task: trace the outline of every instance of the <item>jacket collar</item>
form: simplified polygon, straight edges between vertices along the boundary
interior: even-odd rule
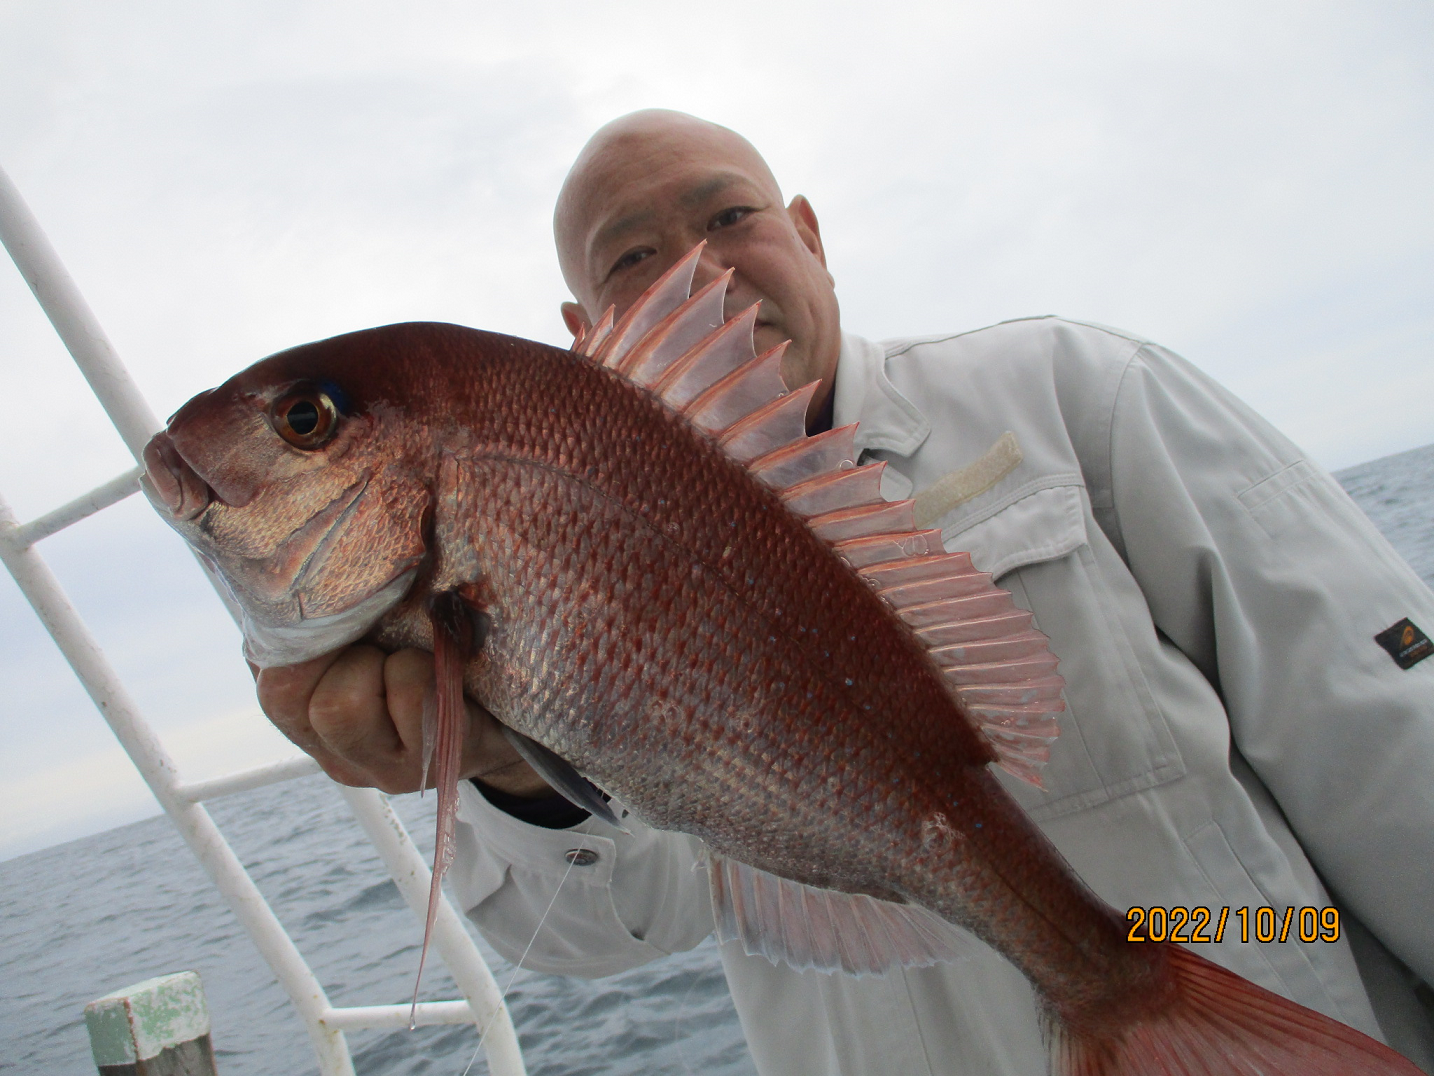
[[[897,390],[885,374],[886,354],[881,346],[853,334],[843,333],[834,389],[833,426],[838,427],[854,422],[860,423],[854,439],[857,450],[873,449],[889,452],[902,457],[910,456],[930,436],[931,424],[917,407]]]

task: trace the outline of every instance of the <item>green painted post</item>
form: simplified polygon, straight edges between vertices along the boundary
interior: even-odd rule
[[[101,1076],[216,1076],[208,1011],[199,975],[192,971],[153,978],[106,995],[86,1005],[85,1017],[94,1059]]]

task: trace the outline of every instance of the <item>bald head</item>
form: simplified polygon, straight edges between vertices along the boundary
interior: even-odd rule
[[[727,128],[675,110],[648,109],[622,116],[601,127],[580,151],[559,193],[554,216],[554,232],[560,264],[566,283],[580,302],[586,298],[582,290],[589,273],[587,263],[592,239],[590,223],[602,213],[613,192],[661,172],[704,161],[720,168],[724,165],[758,184],[771,202],[782,203],[781,191],[765,160],[745,138]],[[604,222],[619,229],[631,222],[621,220]]]
[[[554,229],[561,270],[576,302],[563,304],[564,321],[574,333],[594,322],[609,305],[621,315],[659,275],[700,242],[707,242],[693,285],[699,288],[728,269],[734,270],[725,312],[728,317],[760,302],[755,340],[760,351],[790,338],[782,372],[791,386],[822,380],[813,413],[826,405],[840,344],[839,313],[814,212],[801,195],[784,207],[780,189],[769,167],[750,142],[727,128],[675,111],[647,110],[626,115],[600,128],[583,148],[563,185],[555,208]]]

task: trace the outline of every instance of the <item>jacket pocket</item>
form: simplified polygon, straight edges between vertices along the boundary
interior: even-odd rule
[[[1260,885],[1234,851],[1219,824],[1213,820],[1182,839],[1216,897],[1211,908],[1230,908],[1222,943],[1236,951],[1226,956],[1227,964],[1252,981],[1342,1019],[1340,1003],[1321,978],[1309,948],[1329,945],[1328,941],[1302,942],[1293,935],[1283,942],[1259,943],[1256,916],[1260,907],[1272,907],[1277,917],[1302,896],[1293,878],[1281,879],[1287,901]],[[1238,913],[1238,909],[1246,909],[1243,919]]]
[[[1104,572],[1089,541],[1082,486],[1061,485],[1035,490],[969,526],[959,522],[942,531],[946,549],[968,551],[978,569],[992,572],[998,585],[1010,591],[1017,605],[1033,611],[1035,626],[1049,637],[1051,650],[1059,659],[1067,708],[1059,720],[1061,730],[1043,774],[1045,792],[997,770],[1006,788],[1035,820],[1048,820],[1174,780],[1186,772],[1168,723],[1141,668],[1123,616],[1144,615],[1144,601],[1129,574],[1112,580],[1124,570],[1112,549]]]

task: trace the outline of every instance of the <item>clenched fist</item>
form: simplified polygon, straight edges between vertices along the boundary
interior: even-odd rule
[[[330,777],[347,786],[376,787],[391,794],[418,791],[422,772],[422,717],[424,702],[434,683],[433,655],[412,648],[388,654],[370,645],[357,644],[297,665],[264,669],[257,674],[257,694],[264,713],[290,740],[315,759]],[[553,795],[552,789],[524,762],[504,736],[496,719],[468,700],[468,724],[462,756],[461,778],[475,778],[500,791],[533,798]]]

